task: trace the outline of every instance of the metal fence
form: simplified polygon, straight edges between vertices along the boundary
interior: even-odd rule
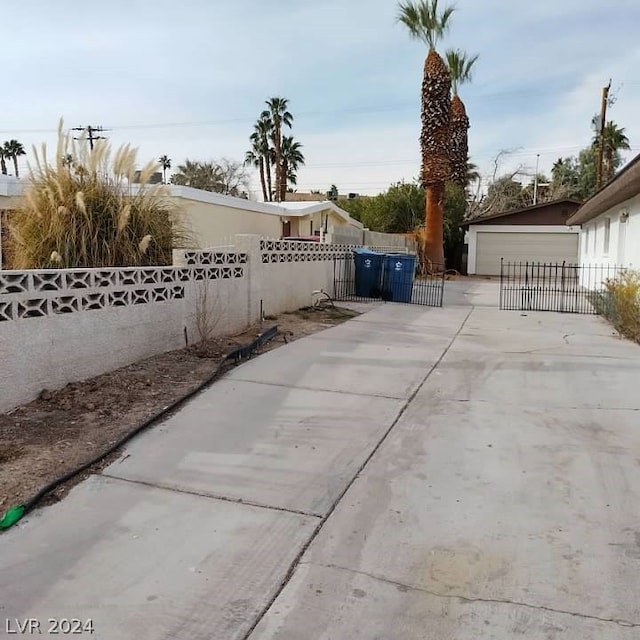
[[[436,269],[434,274],[422,275],[416,273],[417,262],[415,256],[405,255],[384,257],[379,271],[368,271],[352,257],[334,259],[333,298],[339,301],[362,301],[381,300],[387,302],[396,302],[426,306],[442,307],[443,301],[445,277],[444,268]],[[409,272],[405,271],[408,264],[412,267]]]
[[[622,271],[621,267],[610,265],[578,265],[567,263],[501,262],[500,283],[500,309],[507,310],[548,311],[566,313],[589,314],[600,314],[608,303],[608,294],[606,288],[606,282],[615,278]]]

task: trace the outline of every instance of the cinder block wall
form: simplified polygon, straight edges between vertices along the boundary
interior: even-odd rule
[[[313,290],[332,291],[334,261],[351,254],[352,247],[262,239],[253,235],[238,235],[233,248],[175,252],[173,267],[151,268],[0,271],[0,413],[37,397],[42,389],[58,389],[69,382],[83,380],[151,356],[198,342],[197,315],[205,310],[216,335],[238,332],[259,321],[261,308],[264,314],[276,314],[310,305]]]

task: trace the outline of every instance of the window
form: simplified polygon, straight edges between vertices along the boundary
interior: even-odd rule
[[[604,221],[604,231],[603,252],[605,256],[609,256],[610,238],[610,229],[611,219],[607,217]]]

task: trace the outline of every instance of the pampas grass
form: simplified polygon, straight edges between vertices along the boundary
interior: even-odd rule
[[[150,162],[141,169],[139,184],[131,184],[136,170],[137,150],[125,144],[114,152],[104,140],[96,141],[93,151],[86,140],[75,141],[63,130],[60,122],[56,155],[53,161],[48,160],[46,146],[33,150],[34,163],[30,167],[30,182],[25,191],[22,206],[12,214],[9,226],[9,251],[12,269],[168,265],[172,263],[172,248],[191,245],[190,239],[180,221],[179,211],[163,185],[152,185],[147,182],[159,165]]]

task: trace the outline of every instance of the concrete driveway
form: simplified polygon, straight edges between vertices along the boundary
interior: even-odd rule
[[[490,303],[498,296],[495,283],[449,282],[449,306],[441,310],[386,304],[348,323],[271,352],[241,366],[164,423],[133,442],[119,461],[78,487],[60,504],[37,512],[0,538],[0,609],[5,618],[93,618],[94,638],[114,639],[407,640],[555,639],[626,640],[640,637],[640,517],[636,514],[640,488],[640,348],[617,338],[600,318],[497,311]]]

